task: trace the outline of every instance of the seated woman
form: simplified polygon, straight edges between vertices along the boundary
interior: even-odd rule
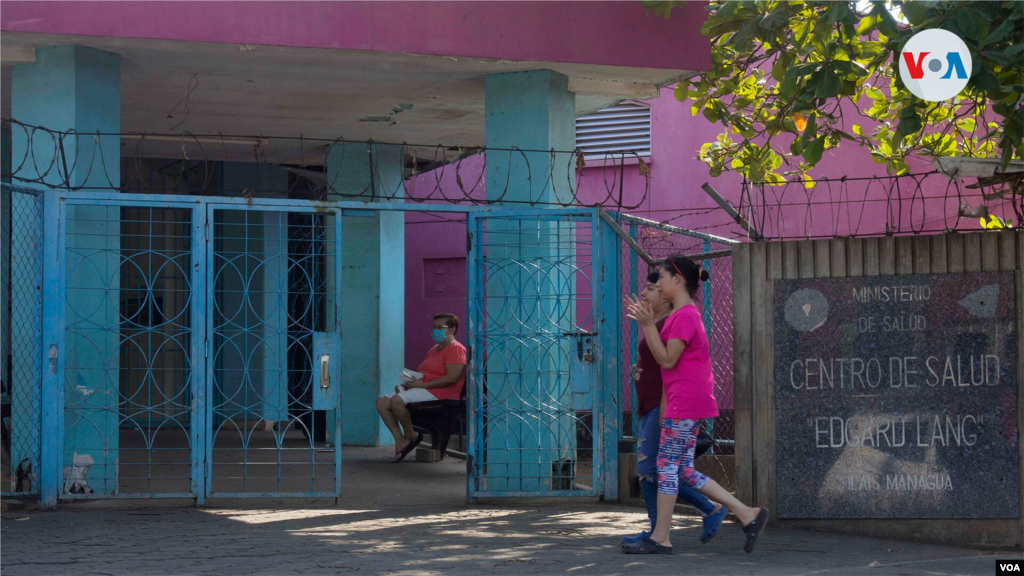
[[[417,371],[423,373],[423,378],[397,385],[394,392],[376,400],[376,409],[395,440],[395,455],[392,462],[400,462],[423,440],[422,434],[413,431],[410,411],[406,408],[407,404],[437,400],[460,399],[465,382],[465,368],[467,360],[466,348],[455,339],[459,324],[457,315],[442,313],[433,317],[432,337],[437,344],[430,349]]]

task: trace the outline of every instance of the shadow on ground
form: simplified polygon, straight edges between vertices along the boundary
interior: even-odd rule
[[[700,519],[681,517],[673,534],[674,556],[649,557],[621,555],[617,539],[640,528],[645,516],[637,507],[580,500],[487,501],[473,505],[466,503],[464,462],[452,459],[430,464],[413,461],[392,465],[388,448],[380,449],[344,449],[343,496],[336,506],[333,500],[283,501],[216,501],[201,509],[148,501],[125,507],[62,504],[56,512],[4,513],[2,524],[3,553],[0,568],[5,576],[56,574],[90,575],[283,574],[657,574],[912,575],[993,574],[995,557],[991,552],[769,528],[757,552],[744,554],[738,526],[728,524],[711,544],[699,544]]]

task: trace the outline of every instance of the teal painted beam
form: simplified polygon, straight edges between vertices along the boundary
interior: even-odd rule
[[[375,399],[394,390],[404,363],[404,257],[404,212],[353,213],[346,210],[342,217],[342,411],[343,444],[369,446],[390,445],[394,441],[374,409]],[[328,199],[377,201],[399,199],[404,196],[403,172],[404,152],[401,146],[362,144],[337,144],[331,147],[327,161]]]
[[[66,275],[67,291],[59,294],[66,318],[63,349],[58,349],[60,365],[64,365],[61,394],[44,391],[43,446],[53,446],[53,436],[63,436],[62,457],[43,453],[41,488],[43,505],[52,505],[64,481],[59,468],[52,467],[48,458],[57,458],[63,467],[64,476],[84,473],[88,487],[98,494],[115,494],[117,487],[120,435],[119,429],[120,335],[119,318],[120,286],[120,208],[83,207],[66,213],[67,245],[51,247],[50,254],[63,256],[64,266],[47,270]],[[38,47],[35,62],[15,67],[12,71],[11,96],[12,116],[21,122],[60,131],[115,134],[120,132],[120,55],[80,46]],[[11,160],[34,156],[34,161],[26,162],[19,173],[40,182],[25,185],[47,189],[46,185],[70,188],[118,188],[120,184],[120,142],[118,136],[68,137],[57,142],[46,138],[33,138],[31,151],[24,130],[11,132]],[[50,359],[40,351],[40,362],[46,366]],[[49,244],[60,240],[51,234],[44,240]]]

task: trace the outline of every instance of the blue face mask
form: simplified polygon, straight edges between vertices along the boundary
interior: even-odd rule
[[[442,343],[446,338],[446,330],[442,329],[434,328],[432,331],[431,335],[433,339],[436,343]]]

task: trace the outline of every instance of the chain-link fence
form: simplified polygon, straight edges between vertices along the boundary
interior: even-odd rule
[[[0,327],[0,382],[2,405],[2,458],[0,466],[0,489],[4,496],[38,494],[41,374],[40,367],[42,298],[42,197],[34,190],[4,186],[0,190]]]
[[[704,424],[716,442],[710,453],[697,461],[697,466],[732,491],[735,475],[731,462],[734,448],[733,318],[731,257],[727,251],[736,242],[639,218],[622,215],[621,228],[652,258],[658,260],[677,254],[690,255],[707,254],[713,257],[694,259],[708,271],[710,278],[697,295],[696,304],[701,311],[710,342],[716,396],[720,415]],[[637,363],[637,346],[640,336],[636,322],[623,323],[622,353],[624,358],[622,379],[624,403],[622,429],[624,435],[638,436],[639,415],[635,413],[637,397],[633,379],[633,368]],[[622,283],[625,294],[639,294],[646,284],[648,271],[654,270],[622,239]]]

